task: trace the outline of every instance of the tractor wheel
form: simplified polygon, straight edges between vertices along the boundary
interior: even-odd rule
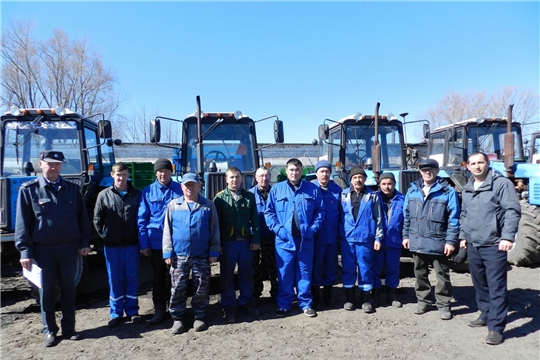
[[[518,266],[528,266],[540,262],[540,207],[530,204],[524,200],[520,201],[522,214],[517,233],[514,246],[512,250],[508,252],[508,263]]]

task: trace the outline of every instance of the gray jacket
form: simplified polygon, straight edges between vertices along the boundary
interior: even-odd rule
[[[490,246],[498,244],[501,239],[506,240],[513,241],[518,230],[518,226],[521,215],[521,207],[513,184],[499,172],[490,168],[487,176],[484,182],[478,189],[474,190],[474,177],[471,177],[463,190],[462,197],[462,205],[460,221],[461,225],[460,232],[460,239],[464,239],[476,247]]]

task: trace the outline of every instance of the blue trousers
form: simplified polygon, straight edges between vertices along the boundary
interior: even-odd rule
[[[220,275],[221,303],[223,308],[230,306],[241,306],[251,304],[253,289],[253,252],[250,248],[251,240],[244,240],[240,241],[221,241],[222,253],[220,260]],[[237,302],[234,281],[234,275],[236,264],[238,264],[238,280],[240,293]]]
[[[378,288],[382,286],[380,275],[384,264],[386,267],[386,287],[394,289],[398,287],[400,278],[399,272],[400,270],[400,266],[401,248],[384,247],[377,251],[373,251],[373,261],[374,283],[374,288]]]
[[[173,320],[182,320],[185,314],[187,298],[187,290],[190,272],[192,273],[193,283],[195,291],[192,297],[191,305],[194,311],[195,319],[203,319],[206,317],[209,304],[209,298],[211,271],[208,257],[202,258],[195,258],[184,256],[177,256],[172,263],[170,270],[172,286],[169,311]]]
[[[61,323],[62,332],[67,333],[75,330],[75,316],[76,294],[75,275],[79,254],[78,243],[55,246],[34,246],[34,259],[37,264],[42,270],[42,287],[39,291],[40,295],[41,313],[44,326],[43,333],[51,333],[56,335],[59,329],[55,317],[55,311],[56,285],[58,281],[60,287],[61,297],[60,301],[62,314]]]
[[[350,288],[354,286],[357,281],[358,287],[361,291],[371,291],[373,287],[373,271],[372,267],[373,249],[373,242],[363,243],[352,243],[345,240],[340,241],[341,248],[342,270],[342,280],[344,288]]]
[[[338,242],[323,244],[315,244],[314,254],[313,273],[312,286],[330,286],[334,284],[337,279],[338,273]]]
[[[502,333],[505,328],[508,309],[507,294],[507,253],[503,251],[498,251],[498,245],[483,247],[474,247],[469,241],[468,250],[468,255],[469,267],[473,284],[476,292],[476,300],[478,308],[481,311],[480,318],[487,322],[488,330]]]
[[[312,307],[311,283],[314,251],[313,247],[301,250],[288,250],[280,248],[276,248],[276,264],[278,271],[278,292],[277,299],[278,307],[289,311],[295,296],[294,288],[296,287],[298,302],[299,307],[303,310]],[[300,248],[301,239],[295,239],[296,249]]]
[[[138,304],[139,263],[139,245],[134,245],[130,246],[125,246],[115,247],[105,246],[104,251],[108,275],[110,291],[109,301],[110,307],[110,318],[113,319],[122,317],[125,311],[126,316],[132,316],[138,314],[139,307]]]

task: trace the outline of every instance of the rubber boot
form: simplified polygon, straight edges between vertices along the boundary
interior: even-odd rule
[[[323,301],[327,307],[332,308],[333,305],[332,292],[333,287],[331,285],[329,286],[324,286],[323,293]]]
[[[355,288],[353,287],[351,288],[347,288],[345,289],[346,301],[344,305],[344,309],[350,311],[355,310],[356,299]]]
[[[311,286],[311,291],[313,302],[313,307],[315,310],[319,310],[321,305],[320,288],[319,286]]]
[[[395,294],[395,289],[393,288],[387,288],[387,299],[386,297],[387,302],[393,306],[393,307],[400,308],[402,307],[402,303],[396,299]]]
[[[380,288],[373,288],[372,291],[372,304],[374,308],[377,308],[379,305],[379,300]]]
[[[369,291],[362,291],[362,310],[366,313],[373,313],[374,311],[373,304],[372,306],[371,299],[371,292]]]

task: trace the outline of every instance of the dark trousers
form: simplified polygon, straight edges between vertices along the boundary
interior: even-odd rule
[[[277,272],[275,254],[275,240],[274,236],[269,238],[261,238],[261,249],[254,252],[253,267],[253,279],[254,283],[253,288],[253,297],[261,297],[264,288],[263,280],[268,279],[271,285],[270,295],[273,297],[277,296],[278,289]]]
[[[151,254],[150,259],[153,270],[153,283],[152,298],[155,310],[160,310],[165,311],[170,298],[170,292],[171,286],[170,275],[168,267],[163,258],[163,253],[161,249],[151,249]]]
[[[469,241],[468,254],[469,267],[473,284],[476,292],[476,300],[478,308],[481,311],[480,318],[487,322],[488,330],[502,333],[505,328],[508,309],[507,294],[507,253],[503,251],[498,251],[498,245],[483,247],[473,247]]]
[[[37,264],[42,270],[42,287],[40,290],[40,299],[42,319],[44,326],[43,333],[51,333],[56,335],[59,329],[55,317],[55,309],[56,287],[57,281],[60,287],[61,299],[60,301],[62,314],[61,323],[62,332],[67,333],[75,330],[75,316],[76,294],[75,276],[79,254],[78,243],[58,246],[35,246],[34,251],[35,260]]]
[[[437,282],[435,288],[435,294],[436,304],[439,309],[450,309],[450,301],[452,297],[452,288],[448,264],[448,258],[443,255],[430,255],[417,253],[413,253],[414,267],[414,271],[416,280],[415,287],[418,303],[422,303],[429,305],[432,303],[430,299],[431,289],[431,285],[428,277],[429,273],[429,264],[432,263],[436,274]]]

